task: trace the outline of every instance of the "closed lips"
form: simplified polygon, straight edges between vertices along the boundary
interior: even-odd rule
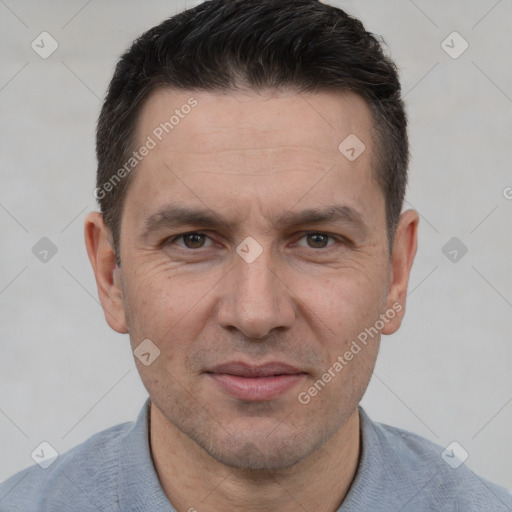
[[[306,372],[285,363],[277,362],[273,362],[258,366],[240,362],[229,362],[216,366],[205,373],[207,373],[232,375],[249,378],[260,378],[273,376],[301,374]]]

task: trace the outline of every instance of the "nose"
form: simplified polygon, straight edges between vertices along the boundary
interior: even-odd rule
[[[287,285],[284,276],[280,276],[276,266],[271,266],[271,255],[266,248],[251,264],[235,254],[233,263],[234,267],[226,276],[223,281],[219,306],[217,315],[219,324],[226,328],[235,328],[244,333],[246,337],[253,339],[265,338],[273,329],[288,328],[292,326],[296,316],[293,301],[293,294]]]

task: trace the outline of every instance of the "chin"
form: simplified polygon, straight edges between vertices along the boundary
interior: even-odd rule
[[[283,447],[277,451],[274,449],[270,451],[267,446],[263,452],[255,443],[247,442],[242,446],[233,448],[231,445],[228,450],[219,449],[209,454],[217,460],[227,466],[240,470],[252,472],[268,472],[288,469],[299,463],[308,454],[298,453],[296,447]]]
[[[322,438],[317,440],[311,439],[311,431],[303,435],[283,432],[278,435],[276,431],[271,439],[268,435],[261,435],[261,439],[255,439],[255,431],[244,434],[222,436],[223,439],[196,440],[196,442],[216,460],[226,466],[250,472],[272,472],[289,469],[298,464],[318,448],[326,441]]]

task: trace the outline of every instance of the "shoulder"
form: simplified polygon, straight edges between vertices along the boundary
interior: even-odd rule
[[[0,485],[0,512],[23,512],[44,510],[50,512],[65,510],[95,511],[100,510],[105,511],[116,510],[111,508],[105,508],[106,503],[115,503],[117,499],[116,492],[119,453],[121,449],[122,440],[134,422],[127,422],[110,428],[95,434],[82,443],[57,457],[51,465],[45,469],[37,465],[29,467],[12,476]]]
[[[389,425],[373,422],[366,416],[366,428],[370,428],[373,432],[376,447],[388,473],[398,480],[396,488],[409,490],[409,505],[403,510],[460,510],[466,512],[486,510],[485,512],[512,511],[512,493],[506,489],[488,481],[471,471],[465,463],[466,458],[464,448],[459,445],[450,445],[445,448],[416,434]]]

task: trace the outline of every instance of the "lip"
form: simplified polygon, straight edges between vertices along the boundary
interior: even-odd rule
[[[303,380],[307,374],[296,367],[280,362],[272,362],[261,365],[252,365],[238,361],[220,364],[205,373],[223,390],[232,396],[241,400],[250,401],[268,401],[280,396]]]
[[[242,361],[234,361],[218,365],[209,370],[208,373],[221,374],[225,374],[244,377],[266,377],[280,375],[291,375],[293,374],[306,373],[301,370],[291,365],[281,362],[270,362],[258,365],[254,364],[246,363]]]

